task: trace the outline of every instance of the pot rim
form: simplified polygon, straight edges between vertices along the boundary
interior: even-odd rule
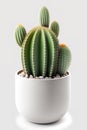
[[[51,78],[47,77],[49,78],[30,78],[24,77],[19,75],[19,73],[23,71],[24,70],[17,70],[15,73],[15,77],[17,77],[21,79],[30,80],[41,80],[39,81],[44,80],[42,81],[51,80],[60,80],[65,79],[71,76],[71,73],[67,71],[68,73],[68,75],[60,77]]]

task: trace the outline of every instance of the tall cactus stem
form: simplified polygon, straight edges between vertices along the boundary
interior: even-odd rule
[[[45,7],[43,7],[40,11],[40,22],[41,26],[49,27],[49,20],[50,22],[49,12],[47,8]]]

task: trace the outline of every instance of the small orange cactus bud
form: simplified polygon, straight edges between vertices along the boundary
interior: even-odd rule
[[[62,43],[61,42],[60,47],[66,47],[66,44]]]

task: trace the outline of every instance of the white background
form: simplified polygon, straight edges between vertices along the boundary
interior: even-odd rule
[[[37,130],[48,129],[59,130],[63,129],[72,130],[86,130],[87,128],[87,73],[87,20],[87,4],[86,0],[32,0],[0,0],[0,129],[3,130],[19,130],[23,129],[21,128],[22,126],[24,130]],[[70,113],[68,117],[62,122],[51,125],[45,126],[39,126],[34,124],[28,123],[30,124],[23,124],[22,118],[21,120],[18,116],[18,114],[15,105],[14,97],[15,87],[14,82],[15,84],[15,78],[14,78],[16,70],[21,69],[20,49],[16,44],[13,33],[15,26],[19,23],[23,24],[25,27],[27,31],[34,26],[38,25],[39,24],[38,17],[38,13],[39,9],[44,5],[47,6],[50,12],[51,18],[51,22],[52,20],[56,20],[59,22],[60,26],[60,34],[59,38],[60,42],[65,42],[71,48],[72,52],[72,63],[70,69],[70,70],[72,77],[72,89],[71,93],[72,97],[71,102],[71,107],[69,113]],[[18,121],[20,125],[21,123],[21,127],[18,126]]]

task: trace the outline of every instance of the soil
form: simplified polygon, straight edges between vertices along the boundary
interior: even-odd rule
[[[61,75],[57,74],[56,76],[52,77],[42,77],[44,76],[33,77],[31,74],[30,77],[27,73],[26,75],[23,70],[20,70],[17,74],[23,77],[29,78],[34,79],[32,78],[39,79],[48,79],[59,78],[64,77],[70,74],[68,73],[70,72],[67,72],[63,75]]]

